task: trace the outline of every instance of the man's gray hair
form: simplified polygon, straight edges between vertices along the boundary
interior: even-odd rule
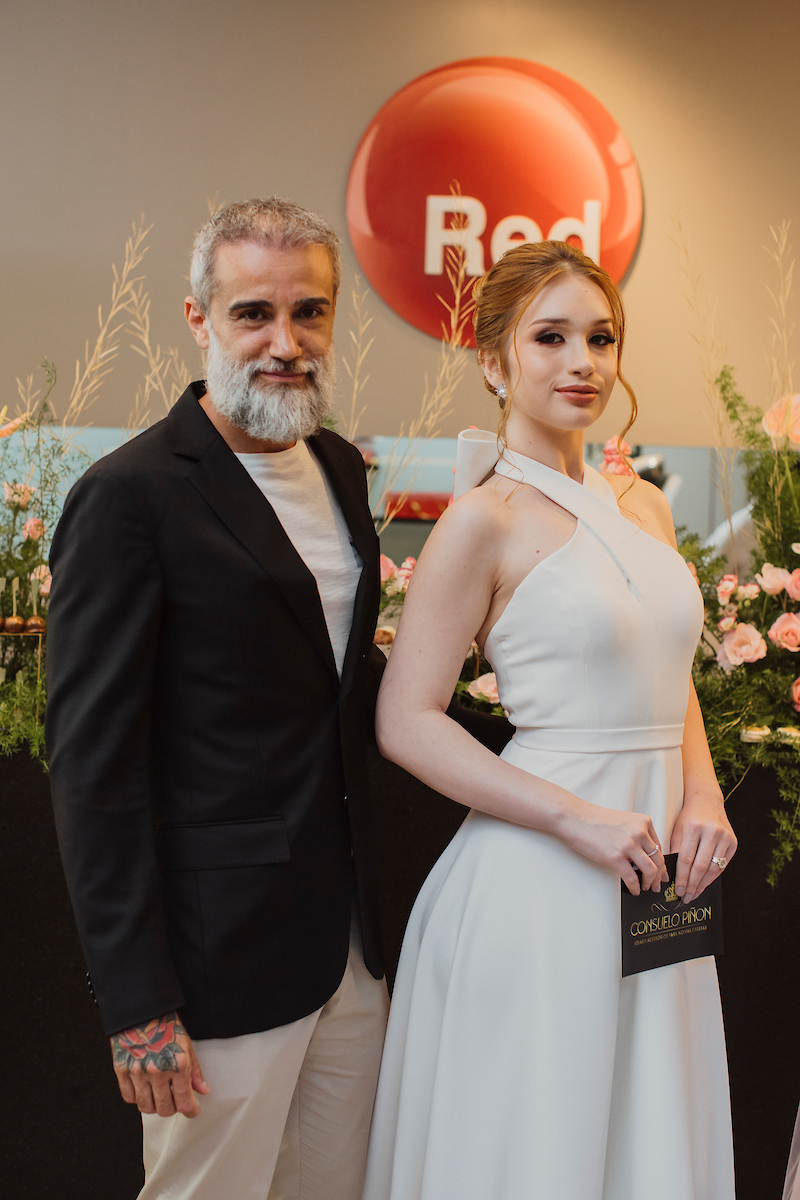
[[[190,274],[190,283],[193,297],[203,315],[207,315],[215,284],[214,267],[216,251],[220,245],[245,241],[280,250],[300,248],[311,245],[323,245],[329,253],[333,276],[334,296],[339,289],[341,272],[338,235],[320,216],[291,202],[276,196],[229,204],[222,208],[199,230],[194,240]]]

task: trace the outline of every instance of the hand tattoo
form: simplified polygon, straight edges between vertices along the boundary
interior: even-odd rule
[[[144,1069],[151,1064],[159,1071],[176,1071],[180,1068],[176,1057],[185,1052],[176,1041],[176,1037],[186,1033],[175,1012],[156,1020],[152,1020],[144,1026],[134,1027],[111,1037],[112,1051],[114,1063],[129,1070],[137,1063]]]

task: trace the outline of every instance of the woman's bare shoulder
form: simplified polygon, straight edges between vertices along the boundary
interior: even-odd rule
[[[476,547],[484,543],[493,544],[508,531],[511,521],[511,516],[502,491],[496,484],[494,477],[481,486],[472,489],[453,502],[440,517],[431,535],[441,542],[458,543]]]

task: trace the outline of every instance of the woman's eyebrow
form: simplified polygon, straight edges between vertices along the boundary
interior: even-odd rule
[[[552,318],[544,318],[533,321],[532,324],[537,325],[545,324],[554,325],[564,325],[572,323],[569,318],[557,317]],[[611,317],[597,318],[592,324],[594,325],[609,324],[613,323]]]

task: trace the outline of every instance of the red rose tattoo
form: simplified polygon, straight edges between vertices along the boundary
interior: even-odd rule
[[[144,1026],[134,1027],[111,1037],[113,1058],[115,1063],[129,1070],[138,1062],[144,1070],[151,1064],[159,1071],[177,1071],[179,1067],[177,1056],[185,1053],[175,1039],[186,1032],[175,1012],[156,1020],[152,1020]]]

